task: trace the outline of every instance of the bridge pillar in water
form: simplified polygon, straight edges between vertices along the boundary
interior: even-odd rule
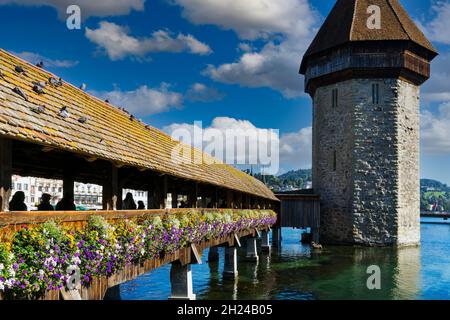
[[[212,247],[209,249],[208,258],[208,262],[215,262],[219,260],[219,256],[218,247]]]
[[[172,262],[170,274],[171,286],[171,295],[169,299],[174,300],[195,300],[196,296],[193,292],[192,273],[191,264],[181,265],[180,261]]]
[[[259,258],[257,250],[257,237],[248,237],[246,241],[246,255],[245,259],[248,261],[258,261]]]
[[[263,231],[262,232],[262,241],[261,246],[262,252],[266,253],[270,253],[271,248],[270,244],[269,235],[269,231],[265,230]]]
[[[320,233],[319,228],[311,228],[311,240],[316,243],[320,243],[320,239],[319,235]]]
[[[281,234],[281,228],[275,227],[272,230],[272,245],[277,247],[281,245],[281,239],[282,241]]]
[[[223,277],[228,279],[232,279],[237,278],[238,274],[237,263],[237,248],[235,247],[225,247],[225,255],[224,266]]]
[[[121,300],[120,287],[120,285],[116,285],[116,286],[109,288],[107,290],[105,294],[104,300]]]

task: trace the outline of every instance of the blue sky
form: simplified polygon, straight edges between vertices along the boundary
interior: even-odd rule
[[[75,86],[86,82],[88,91],[128,109],[149,124],[168,131],[177,126],[192,126],[195,120],[203,120],[203,126],[222,129],[228,126],[237,127],[271,128],[280,130],[280,143],[281,171],[298,168],[309,168],[311,161],[311,99],[303,93],[303,78],[297,73],[302,55],[334,3],[322,0],[246,0],[152,0],[95,1],[81,0],[0,0],[1,47],[34,62],[44,60],[47,68]],[[430,0],[400,1],[437,47],[441,55],[434,61],[432,78],[422,89],[422,176],[441,180],[450,184],[450,55],[450,2]],[[65,9],[70,4],[79,4],[83,19],[80,30],[67,30]]]

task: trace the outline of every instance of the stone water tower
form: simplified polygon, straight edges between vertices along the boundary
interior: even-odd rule
[[[420,240],[419,115],[419,86],[430,77],[430,62],[438,53],[417,27],[397,0],[338,0],[303,57],[300,73],[305,75],[305,90],[313,98],[313,188],[321,197],[321,242],[389,246],[418,244]]]

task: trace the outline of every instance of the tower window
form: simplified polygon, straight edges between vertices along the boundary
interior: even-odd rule
[[[338,105],[338,89],[332,89],[332,108],[336,108]]]
[[[373,104],[379,104],[379,84],[372,84],[372,96]]]
[[[333,171],[336,171],[337,169],[337,152],[335,149],[333,152]]]

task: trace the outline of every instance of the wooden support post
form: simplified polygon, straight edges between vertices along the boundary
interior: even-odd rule
[[[113,164],[108,165],[108,166],[105,178],[103,185],[103,193],[102,198],[103,206],[103,210],[120,210],[122,206],[122,189],[120,185],[119,186],[118,168]]]
[[[156,179],[154,194],[155,202],[155,209],[166,209],[167,207],[167,200],[168,182],[167,177],[168,176],[164,175],[161,177]]]
[[[240,191],[239,193],[237,193],[236,205],[238,209],[242,209],[243,207],[243,195]]]
[[[74,199],[74,186],[75,178],[73,172],[72,172],[68,170],[67,171],[65,170],[63,178],[63,197],[71,200],[72,202]]]
[[[209,249],[208,258],[208,262],[215,262],[219,260],[219,255],[218,248],[217,246],[215,247],[210,247]]]
[[[224,279],[234,279],[238,276],[237,259],[237,249],[234,245],[233,247],[225,247],[225,251],[224,268],[223,275]]]
[[[218,208],[219,206],[218,187],[214,187],[214,189],[212,193],[212,207],[214,208]]]
[[[178,193],[174,190],[172,190],[171,193],[171,197],[172,205],[171,207],[175,209],[178,208]]]
[[[171,286],[171,300],[195,300],[196,296],[193,292],[192,275],[191,264],[183,265],[178,261],[174,261],[171,266],[170,276]]]
[[[4,138],[0,138],[0,212],[8,211],[9,207],[9,201],[11,194],[12,188],[12,144],[11,140]]]
[[[197,205],[198,199],[198,184],[197,182],[193,182],[195,183],[189,188],[188,197],[188,207],[193,208],[197,208],[198,204]]]
[[[244,207],[246,209],[251,209],[250,199],[250,195],[249,194],[245,194]]]
[[[154,188],[150,187],[148,187],[147,190],[147,209],[156,209],[155,202],[154,204],[155,200]]]
[[[234,196],[233,191],[229,190],[227,190],[227,208],[234,209]]]

